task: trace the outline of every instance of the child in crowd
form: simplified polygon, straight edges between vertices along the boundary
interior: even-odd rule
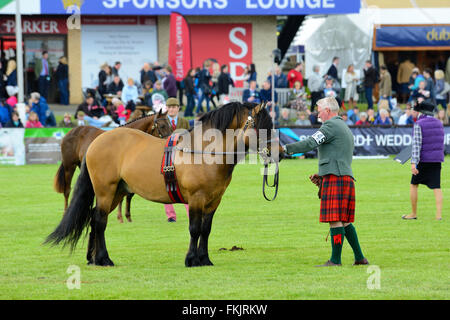
[[[65,113],[63,118],[59,124],[59,127],[73,127],[76,125],[72,122],[71,118],[71,115],[69,113]]]
[[[11,121],[8,122],[5,126],[5,127],[12,128],[22,128],[24,127],[20,119],[19,115],[17,111],[13,111],[11,117]]]
[[[28,120],[26,123],[26,124],[25,128],[43,128],[43,126],[39,120],[39,118],[36,112],[32,111],[29,114]]]
[[[311,122],[307,117],[307,113],[304,111],[302,111],[297,113],[298,118],[295,123],[295,125],[302,126],[311,126]]]
[[[116,98],[112,99],[113,109],[114,107],[114,113],[117,114],[118,119],[118,123],[121,125],[125,124],[128,120],[130,116],[131,113],[130,110],[126,109],[124,105],[120,99]]]

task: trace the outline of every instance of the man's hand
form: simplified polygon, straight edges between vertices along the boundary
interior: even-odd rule
[[[318,193],[318,198],[321,199],[322,181],[322,176],[321,178],[318,174],[314,174],[309,177],[310,181],[316,185],[319,188]]]
[[[322,178],[317,174],[313,174],[315,175],[311,175],[309,178],[313,184],[314,184],[319,187],[320,187],[322,183]]]
[[[416,164],[411,164],[411,171],[413,175],[415,175],[419,174],[419,172],[416,167]]]

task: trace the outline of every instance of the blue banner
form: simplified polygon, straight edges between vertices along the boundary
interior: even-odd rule
[[[387,48],[406,47],[450,47],[450,25],[431,25],[427,26],[382,26],[375,31],[376,36],[375,45],[375,49]]]
[[[406,147],[412,145],[412,134],[413,130],[412,126],[407,127],[349,127],[354,136],[354,156],[381,156],[395,155],[401,152]],[[305,128],[289,128],[289,131],[284,130],[287,128],[280,128],[280,141],[282,145],[292,143],[304,139],[315,133],[319,128]],[[444,126],[445,135],[444,139],[445,147],[445,154],[450,154],[450,126]]]
[[[70,14],[78,11],[73,8],[78,7],[81,14],[92,15],[169,15],[174,11],[184,15],[298,15],[321,14],[339,14],[358,13],[360,9],[360,0],[83,0],[61,0],[55,1],[41,0],[41,14]]]

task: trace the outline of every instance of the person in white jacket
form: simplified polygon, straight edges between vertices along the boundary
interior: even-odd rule
[[[348,108],[351,109],[355,106],[358,100],[357,84],[359,80],[358,75],[355,73],[353,64],[350,64],[347,69],[344,79],[346,86],[344,100],[347,104],[348,101]]]

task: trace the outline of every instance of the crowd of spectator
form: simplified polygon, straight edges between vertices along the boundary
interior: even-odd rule
[[[267,103],[267,107],[277,126],[297,125],[301,126],[318,125],[316,102],[323,97],[335,97],[342,108],[341,114],[348,125],[364,126],[375,125],[412,125],[416,119],[411,107],[416,103],[422,101],[430,102],[436,105],[436,116],[445,124],[449,124],[448,98],[450,90],[450,84],[446,82],[444,70],[432,70],[426,67],[422,72],[408,59],[400,63],[397,74],[398,92],[393,91],[393,80],[387,66],[381,65],[378,70],[370,60],[366,61],[362,72],[358,73],[353,64],[344,67],[343,79],[339,79],[340,58],[335,56],[324,73],[317,64],[312,67],[312,73],[308,79],[304,79],[304,64],[300,61],[284,72],[278,65],[258,85],[258,75],[256,66],[250,63],[245,70],[244,81],[243,102]],[[158,111],[165,107],[165,101],[169,98],[178,98],[181,106],[185,105],[184,116],[191,117],[221,106],[230,101],[229,90],[234,84],[227,65],[220,65],[213,59],[205,60],[201,67],[190,69],[182,81],[176,81],[171,65],[161,65],[157,62],[143,64],[142,69],[137,71],[135,78],[122,79],[120,70],[123,64],[118,61],[111,66],[106,63],[100,66],[97,87],[86,90],[83,103],[79,105],[72,119],[69,114],[65,114],[64,119],[57,125],[66,126],[89,124],[99,127],[109,126],[115,127],[143,114],[147,110]],[[67,60],[64,56],[60,58],[58,66],[54,71],[48,60],[48,53],[44,52],[41,58],[36,60],[35,71],[39,84],[39,92],[32,92],[27,102],[25,127],[56,126],[56,121],[47,103],[49,75],[53,73],[57,77],[60,90],[61,104],[68,104],[67,80],[68,76]],[[17,120],[13,120],[17,98],[17,76],[15,60],[11,58],[3,69],[0,63],[0,126],[18,125]],[[289,93],[282,105],[279,103],[277,89],[288,89]],[[363,93],[367,102],[367,110],[359,112],[358,102]],[[378,84],[379,98],[374,102],[374,89]],[[147,108],[136,108],[142,106]]]

